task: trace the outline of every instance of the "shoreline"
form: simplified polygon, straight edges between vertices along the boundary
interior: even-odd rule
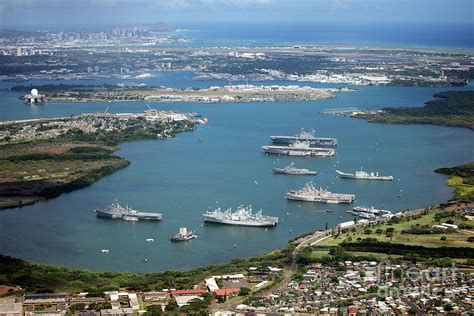
[[[113,173],[130,165],[130,161],[112,154],[118,150],[118,145],[126,141],[149,139],[162,139],[173,137],[176,133],[194,130],[198,123],[185,115],[168,112],[160,112],[155,110],[139,114],[111,114],[101,113],[59,118],[16,121],[0,124],[2,134],[0,138],[4,142],[0,146],[1,150],[0,159],[0,188],[2,192],[0,196],[0,210],[20,207],[57,197],[62,194],[84,188]],[[179,120],[170,119],[172,116]]]

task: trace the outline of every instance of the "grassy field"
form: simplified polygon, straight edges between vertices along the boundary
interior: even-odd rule
[[[474,161],[466,164],[449,168],[440,168],[435,170],[435,172],[443,174],[449,175],[449,177],[446,184],[455,188],[453,200],[468,202],[474,202]]]
[[[348,239],[355,241],[359,238],[374,238],[380,241],[388,242],[397,244],[416,245],[421,245],[427,247],[441,247],[445,246],[454,247],[467,247],[474,248],[474,243],[467,241],[467,238],[474,235],[467,232],[463,230],[459,230],[449,233],[438,233],[418,235],[412,234],[405,234],[401,231],[407,230],[413,227],[420,227],[425,225],[432,226],[445,222],[450,218],[445,218],[440,221],[435,220],[435,214],[443,211],[433,211],[416,219],[408,219],[396,224],[384,224],[374,225],[370,227],[360,227],[355,229],[355,231],[350,230],[346,232],[342,232],[339,236],[332,237],[325,240],[318,244],[319,247],[324,247],[335,246]],[[462,223],[474,225],[470,220],[458,218],[452,218],[455,224],[460,224]],[[393,234],[388,238],[386,231],[390,228],[394,228]],[[444,236],[447,240],[440,240]]]
[[[0,154],[0,209],[5,208],[30,204],[40,200],[56,196],[63,192],[66,192],[92,184],[99,178],[127,166],[129,161],[112,155],[117,148],[97,143],[75,142],[39,141],[26,143],[1,146]]]

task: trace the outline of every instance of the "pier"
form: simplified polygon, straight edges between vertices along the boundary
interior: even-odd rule
[[[339,108],[329,109],[325,109],[320,112],[320,114],[329,115],[348,115],[352,114],[356,112],[361,112],[361,110],[355,107],[347,107],[345,108]]]

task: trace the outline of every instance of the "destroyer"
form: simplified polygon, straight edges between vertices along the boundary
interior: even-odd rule
[[[358,207],[354,207],[352,210],[346,211],[349,213],[359,217],[369,219],[384,218],[388,218],[393,216],[391,212],[387,210],[376,209],[372,206],[373,207],[368,207],[356,206]]]
[[[389,180],[389,181],[393,180],[393,176],[382,176],[377,172],[366,172],[362,170],[362,167],[361,170],[355,172],[355,174],[340,172],[342,171],[336,170],[336,171],[341,177],[342,178],[356,179],[371,180]]]
[[[179,233],[172,235],[170,239],[172,240],[170,241],[177,242],[188,241],[190,240],[199,237],[192,231],[188,231],[186,227],[180,227],[179,232]]]
[[[300,168],[296,168],[294,164],[294,162],[291,163],[291,164],[283,168],[274,168],[272,171],[277,174],[281,174],[298,175],[316,175],[317,173],[316,171],[308,170],[310,169]]]
[[[255,226],[262,227],[275,226],[278,222],[278,217],[274,217],[270,216],[262,215],[262,210],[255,213],[252,212],[252,206],[247,207],[239,206],[235,212],[232,212],[232,209],[222,210],[218,208],[213,211],[208,211],[205,213],[203,215],[205,222],[209,222],[223,224],[231,225],[248,226]]]
[[[128,221],[150,220],[155,221],[160,221],[162,218],[162,214],[160,213],[140,212],[133,209],[128,206],[124,207],[119,204],[116,199],[111,205],[104,209],[98,209],[94,210],[94,211],[98,217],[106,217],[116,219],[122,219]]]
[[[266,154],[280,154],[294,156],[314,156],[327,157],[331,157],[335,154],[335,150],[331,148],[322,148],[310,147],[310,142],[299,142],[299,141],[287,146],[262,146],[262,148]]]
[[[296,142],[309,142],[310,144],[324,146],[336,146],[339,141],[335,138],[324,138],[315,136],[315,132],[313,129],[309,132],[304,131],[302,128],[299,133],[293,136],[271,136],[271,140],[275,143],[286,144],[292,144]]]
[[[298,190],[292,190],[286,194],[286,198],[289,200],[305,201],[325,203],[335,204],[344,203],[352,203],[355,199],[355,195],[351,194],[345,194],[333,193],[321,188],[317,189],[312,182],[308,182],[302,189]]]

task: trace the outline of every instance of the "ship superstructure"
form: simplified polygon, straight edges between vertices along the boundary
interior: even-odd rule
[[[272,171],[277,174],[281,174],[298,175],[316,175],[317,173],[318,172],[309,169],[303,168],[296,168],[294,162],[291,163],[291,164],[283,168],[273,168]]]
[[[292,144],[296,142],[308,142],[313,145],[326,146],[336,146],[339,141],[335,138],[330,138],[316,137],[314,129],[308,132],[303,129],[301,129],[299,133],[293,136],[271,136],[271,140],[275,143],[282,144]]]
[[[116,199],[113,203],[104,209],[98,209],[94,210],[94,211],[98,217],[104,217],[116,219],[122,219],[128,221],[134,221],[145,220],[158,221],[162,220],[162,213],[141,212],[133,209],[127,206],[125,207],[119,204],[119,203]]]
[[[355,172],[354,174],[350,173],[345,173],[338,170],[335,171],[343,178],[355,179],[370,180],[386,180],[390,181],[394,179],[393,176],[383,176],[378,174],[380,173],[376,172],[367,172],[362,170],[362,167],[361,170]]]
[[[278,222],[278,217],[267,216],[262,214],[262,209],[254,214],[251,206],[246,207],[242,206],[239,206],[234,213],[231,208],[224,210],[218,208],[212,211],[208,211],[205,213],[203,215],[205,221],[214,223],[231,225],[248,226],[259,226],[257,227],[275,226]]]
[[[272,145],[268,146],[261,146],[265,153],[270,154],[277,154],[293,156],[314,156],[327,157],[331,157],[335,154],[335,150],[333,148],[329,148],[311,147],[309,142],[302,142],[298,141],[293,143],[288,146],[276,146]]]
[[[286,195],[287,199],[291,200],[326,203],[334,204],[345,203],[352,203],[355,199],[355,195],[351,194],[347,194],[333,193],[321,188],[317,189],[312,182],[308,182],[302,189],[289,191]]]

